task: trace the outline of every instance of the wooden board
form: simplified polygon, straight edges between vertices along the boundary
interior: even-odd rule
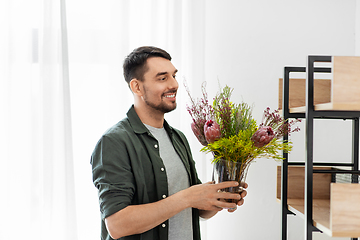
[[[305,168],[302,166],[293,166],[288,168],[288,198],[295,199],[304,199],[305,174]],[[330,192],[331,174],[315,173],[317,174],[313,174],[313,182],[315,183],[313,186],[313,199],[330,199]],[[277,198],[281,200],[281,166],[277,166]],[[330,170],[330,167],[314,167],[314,169],[323,169]]]
[[[289,84],[289,108],[301,107],[306,105],[306,79],[290,79]],[[327,103],[331,102],[331,79],[314,79],[314,100],[315,104]],[[283,80],[281,77],[279,80],[279,109],[282,109],[282,102],[283,84]]]
[[[334,56],[332,59],[332,70],[333,74],[332,89],[332,102],[338,104],[355,103],[360,103],[360,57],[338,56]]]
[[[360,237],[360,184],[340,183],[331,183],[331,174],[323,174],[317,173],[313,175],[313,189],[313,225],[328,235],[334,237],[349,237],[353,238]],[[304,186],[305,182],[304,175],[305,171],[303,166],[289,166],[288,171],[288,209],[300,217],[304,217]],[[277,199],[281,200],[281,166],[277,166]],[[332,169],[329,167],[314,167],[317,169]]]
[[[314,199],[313,202],[313,225],[328,235],[331,236],[330,223],[330,200],[328,199]],[[289,210],[295,213],[296,215],[304,218],[304,199],[290,199],[288,200]]]
[[[332,56],[332,75],[331,79],[314,79],[314,109],[317,111],[360,111],[360,57],[338,56]],[[306,79],[289,79],[289,103],[290,113],[306,113]],[[283,79],[279,79],[279,109],[282,109]]]
[[[328,103],[315,105],[315,110],[318,111],[328,111],[332,110],[345,111],[360,111],[360,102],[330,102],[332,103]]]
[[[315,111],[360,111],[360,102],[345,103],[333,103],[332,102],[328,103],[318,104],[314,106]],[[292,113],[305,113],[306,111],[306,107],[304,106],[302,107],[297,107],[289,109],[289,112]]]
[[[331,187],[331,220],[330,218],[331,226],[332,236],[337,237],[360,237],[360,184],[340,183],[333,184],[332,182]]]

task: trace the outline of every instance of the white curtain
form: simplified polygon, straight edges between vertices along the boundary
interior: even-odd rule
[[[0,141],[2,184],[5,188],[1,193],[0,239],[15,239],[19,238],[36,239],[99,239],[100,231],[100,217],[96,191],[91,178],[90,155],[98,139],[106,129],[124,117],[133,100],[132,96],[122,76],[122,63],[125,56],[135,48],[144,45],[152,45],[165,49],[172,55],[174,64],[179,70],[179,79],[178,109],[166,116],[167,120],[174,126],[191,135],[189,124],[190,120],[185,108],[187,97],[182,81],[185,77],[189,86],[198,89],[203,80],[204,62],[205,1],[147,0],[109,0],[105,1],[85,0],[66,1],[62,0],[1,0],[0,5]],[[200,177],[202,173],[201,160],[198,165]],[[197,153],[199,149],[193,148],[193,153]]]
[[[1,51],[1,84],[0,89],[1,103],[1,137],[1,156],[2,184],[5,188],[1,194],[1,222],[0,239],[77,239],[73,158],[68,64],[65,1],[48,1],[7,0],[0,3],[1,29],[0,47]]]

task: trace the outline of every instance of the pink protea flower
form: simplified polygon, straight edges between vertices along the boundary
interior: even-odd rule
[[[275,137],[275,133],[274,132],[270,126],[264,126],[262,127],[261,127],[255,132],[251,138],[251,139],[256,147],[260,147],[259,148],[264,146],[271,142],[271,140]]]
[[[219,124],[212,120],[207,120],[204,126],[204,134],[207,142],[210,143],[211,143],[217,140],[221,137],[221,133]]]
[[[197,138],[198,140],[203,146],[207,146],[207,142],[203,133],[200,132],[198,127],[196,126],[195,122],[192,122],[191,124],[191,128],[194,134]]]

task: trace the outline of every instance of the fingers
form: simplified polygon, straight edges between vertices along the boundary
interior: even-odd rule
[[[233,203],[229,203],[225,204],[228,206],[224,207],[230,213],[232,213],[236,211],[238,206],[242,206],[244,203],[244,198],[246,197],[247,193],[247,191],[245,190],[248,186],[248,184],[244,182],[241,182],[240,185],[243,189],[243,191],[239,194],[237,193],[224,196],[223,199],[234,199],[238,200],[237,203],[237,204]],[[230,206],[227,204],[231,204],[236,206]],[[234,183],[234,184],[236,187],[236,183]],[[224,191],[223,193],[225,193]]]
[[[232,208],[228,209],[228,212],[231,213],[236,211],[237,210],[237,206],[234,207],[236,208]]]
[[[235,187],[239,186],[239,183],[235,181],[228,181],[212,185],[215,186],[217,190],[220,190],[226,188]],[[242,188],[243,189],[240,194],[240,199],[242,199],[246,197],[247,195],[247,191],[245,190],[248,186],[248,184],[244,182],[241,182],[240,185]],[[228,199],[239,199],[235,196],[239,195],[236,192],[236,195],[230,195],[222,196],[219,198]],[[221,194],[226,194],[229,192],[218,191],[221,192],[223,193]]]
[[[235,181],[226,181],[219,183],[213,185],[216,186],[216,188],[220,189],[232,187],[236,187],[239,186],[239,183]]]
[[[215,185],[213,186],[215,186],[220,189],[225,188],[231,187],[235,187],[239,186],[239,183],[236,181],[223,181],[225,182],[218,183],[214,184],[214,183],[215,182],[209,182],[205,184],[213,184]],[[241,187],[245,189],[248,187],[248,184],[244,182],[241,182],[240,184],[240,188]]]
[[[240,195],[242,199],[246,197],[247,193],[246,189],[245,191],[244,189],[240,194]]]
[[[238,201],[237,206],[242,206],[244,203],[244,199],[242,197],[242,199]]]
[[[242,182],[241,181],[240,186],[246,189],[248,186],[248,184],[244,182]]]
[[[216,207],[223,209],[229,209],[227,210],[231,209],[236,210],[237,206],[236,203],[227,202],[225,201],[220,200],[216,203]]]
[[[239,200],[241,199],[241,195],[238,193],[222,192],[217,192],[216,195],[217,198],[220,199],[230,199]]]

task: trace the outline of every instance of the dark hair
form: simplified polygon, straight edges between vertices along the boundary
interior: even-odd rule
[[[132,79],[135,78],[141,81],[143,81],[143,77],[145,72],[147,71],[147,67],[146,62],[148,58],[155,57],[161,57],[166,59],[171,60],[171,58],[170,54],[166,52],[166,51],[156,47],[148,46],[144,46],[134,49],[125,59],[123,65],[123,72],[125,80],[128,84],[129,84]]]

